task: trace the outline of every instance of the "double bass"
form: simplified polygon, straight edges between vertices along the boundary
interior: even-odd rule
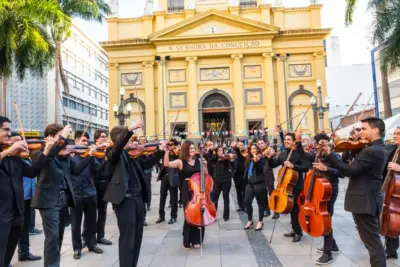
[[[200,153],[200,160],[201,164],[200,169],[200,173],[193,174],[190,179],[188,183],[189,190],[192,194],[192,198],[187,204],[185,210],[185,217],[186,221],[193,225],[200,227],[207,226],[211,224],[216,221],[217,215],[216,208],[214,204],[211,200],[210,195],[213,189],[213,181],[212,177],[208,174],[204,174],[203,161],[203,153]]]
[[[385,195],[383,204],[382,213],[380,217],[380,233],[385,236],[393,238],[397,238],[400,233],[400,173],[389,170],[385,178],[384,182],[382,186],[382,191]],[[392,163],[397,163],[398,157],[400,152],[400,148],[397,148],[393,157]]]
[[[327,205],[332,195],[332,187],[329,180],[320,175],[319,171],[315,167],[309,170],[304,181],[304,188],[301,194],[306,193],[304,202],[300,203],[300,209],[298,217],[300,226],[301,226],[302,230],[311,236],[317,237],[329,234],[332,226],[330,214],[329,214]],[[316,155],[315,162],[317,162],[321,152],[319,150]],[[299,199],[301,199],[300,195]]]

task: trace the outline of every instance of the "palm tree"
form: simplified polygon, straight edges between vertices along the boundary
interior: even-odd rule
[[[388,73],[392,73],[400,68],[400,0],[370,0],[368,8],[374,10],[374,17],[372,37],[372,42],[378,45],[379,49],[379,56],[382,85],[382,92],[385,114],[385,118],[391,117],[392,113],[388,80]],[[356,4],[356,0],[347,0],[346,17],[346,24],[351,25],[352,21],[353,12]]]
[[[71,18],[80,18],[87,21],[93,21],[102,23],[110,12],[110,8],[104,0],[57,0],[64,14]],[[69,38],[70,32],[68,28],[56,26],[52,30],[52,37],[54,41],[56,49],[56,71],[55,69],[56,77],[56,120],[60,120],[61,116],[59,113],[62,105],[61,100],[60,87],[59,80],[61,79],[65,94],[69,93],[68,81],[64,73],[62,57],[62,43]]]
[[[46,28],[50,22],[55,22],[58,24],[68,24],[71,20],[65,16],[59,7],[57,0],[0,0],[0,69],[3,86],[2,112],[5,114],[6,110],[5,105],[6,80],[12,73],[15,70],[22,81],[27,70],[29,70],[35,75],[43,76],[52,65],[55,52],[55,47],[51,40]]]

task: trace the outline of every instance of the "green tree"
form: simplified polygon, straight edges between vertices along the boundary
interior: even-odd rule
[[[70,23],[70,18],[63,13],[58,4],[57,0],[0,0],[0,70],[3,84],[2,107],[2,112],[5,113],[6,80],[12,73],[15,70],[22,81],[27,70],[31,71],[35,75],[43,76],[52,65],[55,53],[55,47],[47,30],[48,23],[64,24],[66,25]]]
[[[392,73],[400,68],[400,0],[370,0],[369,3],[368,8],[373,11],[374,17],[373,21],[372,38],[373,44],[377,45],[379,49],[379,57],[382,85],[382,92],[385,114],[385,118],[391,117],[392,115],[389,86],[388,81],[388,73]],[[346,25],[350,25],[353,20],[353,14],[357,0],[346,0],[347,4],[346,11]]]
[[[63,13],[71,18],[79,18],[88,21],[93,21],[101,23],[106,19],[106,17],[110,12],[110,6],[103,0],[57,0]],[[60,86],[59,82],[60,78],[66,95],[69,93],[68,81],[63,70],[62,51],[62,43],[67,40],[70,34],[69,28],[59,26],[56,23],[52,29],[52,37],[54,41],[56,49],[56,71],[55,69],[56,77],[56,120],[62,117],[58,113],[61,107]]]

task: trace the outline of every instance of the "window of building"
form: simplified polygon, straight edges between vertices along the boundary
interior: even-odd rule
[[[257,7],[257,0],[240,0],[240,7],[243,8],[250,8]]]
[[[184,10],[184,0],[168,0],[168,12],[180,12]]]

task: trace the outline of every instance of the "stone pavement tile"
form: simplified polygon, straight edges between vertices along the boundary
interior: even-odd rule
[[[187,256],[159,256],[155,255],[149,266],[150,267],[185,267],[187,260]]]
[[[158,247],[154,245],[150,244],[142,244],[140,252],[140,256],[144,256],[155,255],[158,250]]]
[[[231,237],[242,238],[246,238],[246,232],[242,229],[240,230],[221,230],[219,233],[219,235],[221,238],[226,237]]]
[[[144,255],[140,254],[139,260],[138,262],[138,266],[136,267],[148,267],[151,263],[154,257],[154,255]],[[119,267],[119,264],[118,265],[115,267]],[[119,261],[117,262],[119,263]],[[99,265],[98,267],[100,267]]]
[[[280,256],[304,255],[308,255],[309,253],[306,249],[299,244],[285,245],[274,245],[272,242],[271,246],[276,254],[279,258],[280,259],[284,258]]]
[[[252,255],[253,253],[253,251],[251,245],[241,244],[221,244],[221,255]]]
[[[257,266],[257,262],[254,256],[255,255],[221,255],[222,265],[220,266],[225,267],[253,267]]]
[[[183,243],[183,241],[182,237],[165,237],[162,242],[161,245],[178,244]]]
[[[188,250],[183,249],[183,244],[181,243],[177,243],[179,244],[174,244],[164,245],[158,246],[156,253],[157,256],[168,256],[166,255],[175,256],[187,256],[188,252]]]
[[[322,255],[313,255],[312,254],[311,259],[309,255],[305,255],[301,256],[302,255],[294,256],[288,256],[282,259],[281,260],[282,263],[284,267],[302,267],[319,266],[315,264],[316,260]],[[357,265],[353,263],[350,259],[343,255],[334,255],[334,261],[330,264],[324,266],[335,267],[358,267]],[[363,267],[367,267],[368,265],[367,266],[363,266]]]
[[[219,229],[222,230],[243,230],[243,226],[241,222],[240,223],[236,223],[222,224],[219,225]]]
[[[221,236],[220,239],[220,244],[248,244],[249,240],[248,242],[247,237],[243,238],[241,238],[237,236]]]
[[[398,266],[400,266],[400,259],[395,259],[397,260],[392,259],[387,261],[390,262],[388,261],[392,262]]]
[[[149,237],[143,238],[142,243],[142,244],[146,244],[159,245],[161,244],[164,238],[164,236],[151,236]]]
[[[158,237],[156,236],[161,236],[165,237],[167,235],[168,231],[168,229],[151,229],[151,231],[144,231],[143,236],[143,238],[155,236]]]
[[[221,254],[220,249],[220,245],[218,244],[210,244],[207,243],[203,244],[203,255],[206,256],[219,255]],[[188,256],[192,256],[201,255],[201,253],[200,249],[195,249],[191,248],[193,249],[188,250]]]
[[[188,255],[185,267],[221,267],[221,257],[218,253],[218,255],[203,255],[203,257],[202,257],[199,255]]]
[[[370,264],[369,259],[364,259],[366,260],[357,260],[353,262],[357,265],[356,266],[362,267],[366,267],[370,266]],[[387,267],[397,267],[399,266],[394,263],[395,262],[388,261],[387,262]]]

